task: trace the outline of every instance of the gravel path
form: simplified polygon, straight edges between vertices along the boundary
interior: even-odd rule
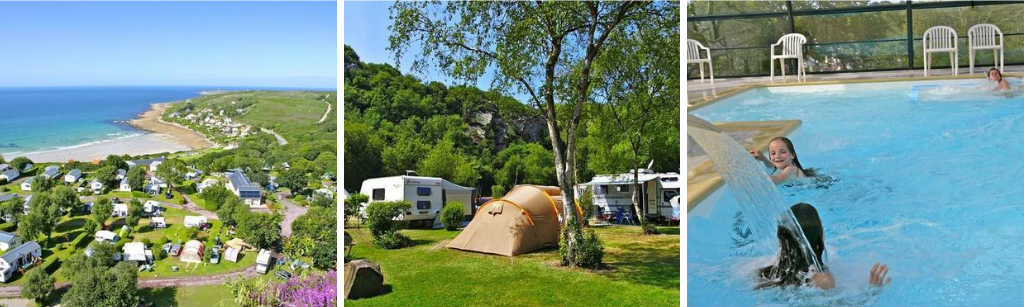
[[[295,204],[285,197],[286,193],[280,192],[275,195],[284,207],[284,220],[282,224],[282,236],[286,237],[290,237],[292,232],[292,224],[296,218],[307,213],[308,209],[307,207],[300,206]]]

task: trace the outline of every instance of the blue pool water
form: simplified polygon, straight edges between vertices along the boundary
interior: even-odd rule
[[[803,288],[754,291],[753,270],[770,263],[772,256],[759,254],[745,241],[742,217],[728,187],[719,190],[687,214],[687,303],[696,306],[803,305],[972,306],[1017,305],[1024,301],[1024,292],[1018,290],[1024,283],[1024,97],[981,93],[970,88],[979,81],[933,81],[825,86],[801,86],[751,90],[690,113],[713,122],[792,119],[803,119],[803,124],[790,135],[803,166],[814,168],[838,180],[826,189],[780,188],[787,203],[807,202],[817,207],[824,225],[828,265],[835,276],[838,288],[830,291]],[[893,283],[881,290],[868,286],[869,269],[877,261],[888,263]],[[940,84],[911,100],[914,85]],[[1017,88],[1022,87],[1019,78],[1010,82]]]

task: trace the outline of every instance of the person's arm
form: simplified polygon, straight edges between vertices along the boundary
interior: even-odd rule
[[[1000,89],[1003,90],[1010,90],[1010,86],[1007,80],[1001,80],[999,86]]]
[[[796,167],[791,165],[787,167],[777,174],[773,175],[770,175],[770,179],[771,179],[773,183],[777,185],[785,182],[791,178],[797,176],[796,172],[801,171]]]
[[[769,160],[767,159],[761,151],[757,150],[755,151],[750,151],[751,156],[755,159],[761,162],[767,167],[772,167]]]
[[[834,278],[832,274],[828,272],[820,272],[814,274],[811,279],[811,284],[821,289],[825,290],[829,290],[835,287],[835,283]]]
[[[869,283],[874,286],[883,286],[888,285],[891,281],[891,277],[886,277],[888,270],[888,266],[883,263],[878,263],[876,262],[873,266],[870,273],[869,279]]]

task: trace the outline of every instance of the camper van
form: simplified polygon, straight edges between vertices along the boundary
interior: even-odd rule
[[[268,270],[270,265],[271,253],[270,251],[265,249],[261,249],[258,254],[256,261],[256,271],[261,274],[266,274]]]
[[[411,203],[412,207],[399,218],[406,221],[433,221],[447,202],[461,202],[465,207],[464,212],[466,216],[472,214],[472,195],[475,189],[458,185],[441,178],[413,176],[404,176],[397,176],[369,179],[364,181],[361,187],[361,193],[368,196],[371,202],[382,201],[392,201],[405,200]]]
[[[674,172],[664,173],[656,173],[648,169],[636,169],[641,188],[640,195],[640,207],[647,218],[669,220],[673,214],[673,208],[670,202],[672,198],[680,195],[680,175]],[[600,208],[602,212],[612,214],[617,212],[632,213],[634,209],[632,205],[634,172],[620,174],[595,176],[590,182],[578,185],[576,196],[580,197],[586,188],[593,189],[593,195],[594,205]]]

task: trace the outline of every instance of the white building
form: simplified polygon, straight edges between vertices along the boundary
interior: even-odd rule
[[[32,189],[32,184],[36,178],[37,177],[31,177],[22,182],[20,186],[21,190],[26,191],[31,191]]]
[[[15,271],[41,260],[42,255],[40,246],[35,241],[31,241],[18,246],[5,252],[0,258],[0,282],[6,282],[10,281]]]
[[[237,196],[238,196],[247,204],[251,207],[262,207],[261,188],[256,184],[252,183],[242,171],[238,169],[234,169],[227,173],[228,181],[226,188],[233,192]]]
[[[64,176],[64,181],[67,183],[73,183],[78,181],[81,177],[82,173],[80,169],[73,169]]]
[[[207,218],[204,216],[185,216],[183,221],[183,225],[187,228],[195,227],[199,227],[204,225],[207,224]]]
[[[125,178],[122,178],[119,184],[119,191],[126,192],[130,192],[132,191],[131,186],[127,177],[123,177]]]
[[[111,213],[112,218],[113,217],[126,217],[128,214],[128,208],[127,204],[123,203],[114,203],[113,205],[113,209]]]
[[[0,251],[5,251],[13,247],[21,245],[21,238],[17,234],[13,233],[6,232],[0,231]]]

